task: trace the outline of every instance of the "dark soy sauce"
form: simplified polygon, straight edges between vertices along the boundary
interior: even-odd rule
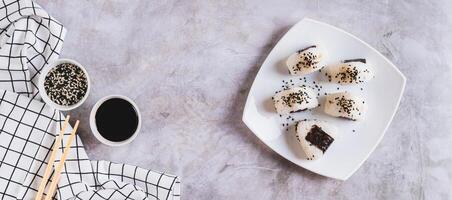
[[[127,101],[123,99],[117,98],[113,98],[107,100],[100,105],[97,111],[95,116],[96,126],[99,133],[106,139],[110,141],[116,142],[120,142],[128,139],[134,134],[137,129],[138,125],[138,116],[136,111],[132,104]]]

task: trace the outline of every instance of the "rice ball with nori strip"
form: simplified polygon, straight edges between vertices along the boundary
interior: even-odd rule
[[[305,86],[296,87],[284,90],[274,95],[273,99],[276,110],[279,114],[286,114],[303,111],[305,110],[314,108],[318,106],[318,102],[316,94],[312,88]]]
[[[321,63],[325,56],[325,54],[322,50],[318,45],[312,45],[296,52],[290,56],[289,57],[286,62],[288,68],[291,75],[305,75],[321,69],[322,67],[322,63]]]
[[[321,158],[326,152],[332,143],[333,143],[337,136],[337,128],[331,125],[324,121],[312,120],[308,120],[302,121],[297,122],[296,127],[296,138],[303,150],[306,155],[308,160],[315,160]]]
[[[345,60],[341,63],[337,65],[328,67],[327,66],[325,75],[327,76],[329,81],[332,82],[345,85],[348,84],[357,84],[367,82],[374,78],[374,73],[372,68],[366,63],[366,59],[354,59],[352,60]]]
[[[337,93],[333,93],[326,96],[324,112],[332,116],[345,118],[353,120],[362,120],[367,112],[367,105],[364,100],[360,97],[351,94],[347,92],[341,92]]]
[[[66,106],[70,106],[75,104],[82,100],[85,95],[86,95],[88,87],[88,82],[87,77],[83,70],[79,67],[73,64],[69,63],[62,63],[50,69],[45,78],[44,83],[44,88],[46,93],[50,100],[59,105]]]

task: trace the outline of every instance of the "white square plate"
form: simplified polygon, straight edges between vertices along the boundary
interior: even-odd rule
[[[276,152],[285,158],[298,165],[313,172],[329,177],[342,180],[346,180],[357,170],[373,151],[381,140],[397,109],[404,90],[406,80],[403,74],[386,58],[371,46],[352,35],[342,30],[327,24],[310,19],[305,18],[290,29],[275,46],[262,65],[249,92],[243,115],[243,121],[256,136]],[[357,122],[331,117],[322,113],[323,106],[310,111],[290,115],[297,120],[288,119],[276,113],[271,98],[283,85],[283,81],[291,83],[312,85],[313,81],[322,86],[319,99],[319,103],[323,104],[324,93],[343,91],[349,91],[353,93],[358,93],[365,98],[369,108],[365,119]],[[375,78],[368,83],[356,86],[342,86],[320,80],[321,72],[317,72],[307,76],[306,83],[299,77],[289,75],[285,62],[288,56],[300,49],[315,44],[320,44],[327,53],[326,64],[333,64],[345,59],[366,58],[369,64],[375,70]],[[338,127],[340,136],[330,147],[322,158],[312,161],[306,160],[303,152],[296,141],[292,130],[281,124],[289,123],[290,128],[298,120],[307,118],[325,120]]]

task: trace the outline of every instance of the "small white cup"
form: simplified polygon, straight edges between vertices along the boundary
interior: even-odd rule
[[[135,139],[139,132],[141,127],[141,115],[137,106],[134,101],[127,97],[122,95],[109,95],[102,98],[98,101],[96,103],[93,107],[90,113],[90,117],[89,119],[90,123],[90,127],[93,134],[98,140],[104,144],[111,146],[121,146],[129,143]],[[95,116],[100,105],[106,101],[113,98],[117,98],[125,100],[129,102],[134,108],[136,112],[138,119],[138,123],[136,131],[134,132],[132,136],[125,140],[120,142],[116,142],[105,139],[99,132],[96,125],[96,116]]]
[[[73,60],[69,59],[58,59],[46,67],[42,70],[41,69],[40,75],[38,81],[38,89],[41,97],[43,101],[51,107],[58,110],[65,111],[71,110],[76,108],[83,104],[84,102],[87,98],[89,94],[91,85],[90,80],[90,79],[87,72],[83,66],[79,63]],[[64,64],[62,63],[67,63],[75,65],[81,69],[85,74],[87,79],[87,89],[86,93],[82,99],[78,102],[75,104],[68,106],[60,105],[52,101],[45,90],[44,86],[45,78],[51,69],[55,67],[60,64]]]

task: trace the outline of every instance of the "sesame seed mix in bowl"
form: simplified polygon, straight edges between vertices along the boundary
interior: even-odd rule
[[[75,104],[82,100],[85,95],[86,95],[88,87],[88,82],[87,77],[83,70],[79,67],[73,64],[69,63],[63,63],[58,65],[51,69],[46,76],[44,82],[44,89],[50,100],[59,105],[66,106],[70,106]]]

